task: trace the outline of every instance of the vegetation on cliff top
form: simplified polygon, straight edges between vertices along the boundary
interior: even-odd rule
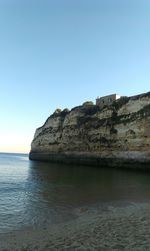
[[[101,126],[108,126],[113,127],[113,125],[120,123],[128,123],[140,117],[146,116],[150,115],[150,105],[147,105],[143,108],[137,112],[122,115],[118,116],[118,110],[132,99],[133,100],[140,99],[144,97],[150,97],[150,92],[143,94],[132,97],[122,97],[119,99],[113,102],[111,106],[109,106],[101,108],[98,106],[89,101],[86,102],[81,106],[74,107],[70,112],[67,108],[62,111],[60,110],[62,109],[56,109],[56,110],[46,121],[42,127],[38,128],[39,129],[45,126],[49,119],[57,117],[60,117],[62,121],[63,122],[66,116],[70,113],[75,111],[80,113],[80,115],[78,118],[78,127],[83,126],[87,129],[91,127],[96,128],[100,127]],[[92,116],[98,113],[101,112],[109,108],[112,112],[112,116],[108,118],[104,118],[100,119],[97,117]],[[48,131],[47,130],[43,130],[43,133]]]

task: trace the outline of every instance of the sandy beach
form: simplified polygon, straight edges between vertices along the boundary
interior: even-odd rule
[[[87,250],[109,251],[113,250],[117,251],[126,250],[130,251],[134,250],[139,251],[150,250],[150,205],[147,203],[142,203],[140,204],[132,204],[120,207],[109,206],[103,210],[98,207],[96,209],[82,208],[77,209],[77,218],[71,221],[59,224],[51,225],[47,227],[38,229],[30,229],[18,232],[14,232],[0,235],[0,251],[32,251],[63,250],[69,251],[78,250],[76,251]]]

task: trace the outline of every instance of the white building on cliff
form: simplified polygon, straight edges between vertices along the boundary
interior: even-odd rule
[[[100,108],[103,108],[105,106],[109,106],[110,105],[115,101],[119,99],[120,99],[121,96],[117,94],[110,94],[112,95],[104,96],[99,98],[99,96],[96,100],[96,105],[100,106]]]

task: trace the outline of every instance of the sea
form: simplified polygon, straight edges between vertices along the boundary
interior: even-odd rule
[[[28,228],[32,228],[43,227],[47,225],[60,223],[74,219],[78,216],[78,212],[87,208],[95,210],[97,206],[103,209],[109,206],[118,206],[122,207],[134,203],[149,203],[150,199],[150,174],[146,172],[127,170],[115,168],[108,168],[104,166],[99,167],[72,165],[57,164],[46,162],[30,161],[27,154],[7,153],[0,153],[0,233],[7,233]]]

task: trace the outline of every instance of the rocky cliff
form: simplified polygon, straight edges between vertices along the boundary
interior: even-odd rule
[[[150,92],[131,97],[123,97],[115,101],[111,105],[101,108],[91,103],[92,102],[87,102],[80,106],[74,108],[70,111],[66,109],[62,111],[56,110],[46,121],[44,125],[36,130],[31,146],[30,159],[35,160],[47,160],[59,162],[78,163],[100,165],[104,164],[111,165],[118,165],[116,166],[124,165],[126,166],[130,164],[135,167],[139,167],[142,163],[148,167],[150,162]]]

